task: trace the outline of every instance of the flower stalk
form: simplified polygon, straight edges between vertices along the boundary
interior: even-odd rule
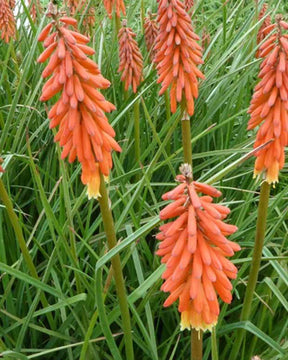
[[[126,355],[126,359],[130,360],[134,359],[133,345],[131,327],[131,323],[129,309],[121,264],[119,253],[111,259],[111,261],[114,275],[116,290],[118,297],[122,320],[123,329]],[[108,245],[109,249],[110,250],[116,246],[117,242],[115,229],[114,222],[111,209],[109,205],[109,200],[107,191],[103,175],[101,174],[100,192],[99,203]]]
[[[183,153],[184,157],[184,162],[187,163],[192,166],[192,154],[191,135],[191,127],[189,115],[185,112],[184,112],[182,116],[181,122],[182,134]]]
[[[169,88],[170,96],[170,109],[173,114],[177,108],[177,103],[181,104],[180,118],[181,118],[182,137],[184,164],[185,163],[191,166],[190,183],[193,179],[192,170],[192,154],[190,117],[194,112],[194,99],[198,97],[198,78],[204,78],[204,76],[196,66],[203,63],[202,56],[202,50],[196,41],[200,39],[193,31],[190,18],[185,9],[185,5],[179,1],[166,1],[158,0],[158,20],[160,24],[159,32],[156,41],[155,50],[156,52],[155,61],[157,65],[158,81],[162,85],[159,95],[165,94],[166,114],[169,114],[167,107],[167,91]],[[188,297],[186,284],[185,290],[180,298],[179,305],[179,311],[182,313],[181,318],[181,325],[182,329],[186,327],[191,328],[191,360],[202,360],[202,349],[203,345],[202,338],[201,326],[192,326],[191,321],[193,316],[197,317],[199,313],[192,315],[194,308],[186,308],[184,298]],[[164,291],[171,291],[170,300],[166,300],[164,306],[168,306],[173,298],[177,298],[177,292],[179,288],[173,292],[173,287],[169,290],[170,286],[168,279],[163,287]],[[182,29],[185,29],[185,33],[174,29],[175,23],[182,24]],[[164,230],[159,238],[169,236]],[[168,254],[161,261],[166,262]],[[191,303],[197,307],[197,301]],[[209,319],[210,325],[214,319]],[[163,275],[165,279],[168,275]],[[186,54],[183,58],[182,53]],[[170,27],[171,31],[167,31]]]
[[[193,169],[192,164],[192,155],[191,132],[191,127],[190,118],[188,114],[184,111],[182,114],[181,125],[182,132],[182,136],[183,152],[184,162],[189,164],[192,170]],[[202,360],[203,346],[203,332],[195,329],[191,329],[191,360]],[[192,179],[193,177],[193,170],[192,171]]]
[[[191,332],[191,360],[202,360],[203,346],[203,335],[202,331],[198,331],[194,329],[192,329]]]
[[[258,213],[255,239],[255,243],[253,251],[252,262],[248,279],[242,310],[241,312],[240,321],[247,321],[250,316],[253,298],[256,285],[258,278],[264,243],[265,236],[268,207],[270,192],[271,185],[266,181],[261,184],[260,197],[258,208]],[[245,329],[240,329],[236,332],[235,341],[230,358],[230,360],[236,359],[239,353],[240,349],[245,333]]]
[[[192,169],[192,155],[191,132],[191,126],[190,119],[187,113],[184,113],[182,119],[181,123],[182,131],[182,139],[184,159],[184,163],[185,162],[190,164]],[[202,360],[203,346],[203,333],[201,330],[191,329],[191,360]],[[193,169],[192,171],[192,178],[193,176]]]
[[[139,99],[135,102],[134,107],[134,143],[135,155],[135,159],[137,166],[140,166],[140,152],[141,154],[140,147],[140,104]],[[137,176],[137,180],[139,180],[140,176]]]
[[[217,360],[219,359],[218,355],[217,340],[216,332],[216,328],[215,326],[212,330],[211,339],[211,346],[212,356],[212,360]]]

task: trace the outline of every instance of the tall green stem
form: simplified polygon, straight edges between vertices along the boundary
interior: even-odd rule
[[[184,162],[190,164],[192,167],[192,154],[191,135],[191,130],[190,119],[188,115],[184,112],[182,118],[181,122],[182,130],[182,140],[183,148]]]
[[[212,358],[212,360],[218,360],[218,352],[217,341],[216,330],[215,325],[212,330],[211,341]]]
[[[164,95],[165,99],[165,103],[166,115],[166,120],[169,121],[171,117],[170,102],[169,98],[169,94],[168,90],[166,91],[165,91]]]
[[[190,164],[192,169],[192,155],[191,132],[191,127],[190,118],[185,111],[181,113],[182,140],[183,148],[184,162]],[[203,335],[201,331],[197,331],[193,328],[191,331],[191,360],[202,360]],[[193,170],[192,173],[193,175]]]
[[[121,22],[119,17],[115,14],[115,22],[116,32],[117,32],[116,36],[118,36],[119,31],[121,27]]]
[[[140,104],[139,100],[137,100],[134,105],[134,139],[135,159],[138,166],[140,166]],[[137,176],[137,180],[141,177],[139,172],[139,176]]]
[[[169,93],[167,89],[164,94],[165,101],[166,117],[167,123],[170,120],[171,116],[170,106]],[[172,139],[171,138],[167,144],[166,148],[167,154],[170,154],[171,152],[171,143]]]
[[[35,279],[39,280],[38,274],[33,262],[32,258],[26,245],[21,226],[18,217],[14,211],[12,202],[6,190],[3,182],[0,177],[0,197],[5,207],[8,214],[9,219],[14,230],[15,234],[17,240],[23,256],[25,262],[31,274]],[[40,297],[42,304],[44,308],[50,306],[46,298],[44,293],[41,293]],[[48,312],[47,316],[49,324],[52,329],[54,328],[54,321],[52,316]]]
[[[265,181],[261,184],[260,197],[258,208],[258,215],[256,229],[255,241],[251,266],[242,309],[240,319],[242,321],[247,321],[250,315],[253,298],[259,272],[265,236],[267,215],[269,199],[270,191],[270,185]],[[245,334],[245,329],[240,329],[236,332],[235,341],[230,358],[232,360],[236,359],[239,353],[240,348]]]
[[[192,329],[191,332],[191,360],[202,360],[203,346],[203,335],[202,331],[197,331],[194,329]]]
[[[126,292],[123,275],[120,258],[120,257],[117,253],[111,260],[115,282],[116,289],[118,297],[122,320],[124,336],[126,355],[126,359],[129,360],[135,359],[134,358],[133,346],[132,337],[130,315],[128,305]],[[103,176],[101,174],[101,180],[100,191],[101,197],[99,197],[99,201],[101,213],[109,249],[114,248],[117,244],[114,222],[111,210],[109,204],[109,200],[105,183]]]

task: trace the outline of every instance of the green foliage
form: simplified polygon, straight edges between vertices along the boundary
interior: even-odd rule
[[[180,332],[177,305],[163,309],[165,294],[160,291],[162,267],[159,258],[155,256],[158,215],[162,205],[161,195],[172,186],[182,160],[181,130],[177,121],[178,113],[167,119],[164,97],[159,97],[155,68],[150,64],[141,28],[141,0],[126,1],[128,23],[138,35],[138,41],[145,59],[144,80],[136,97],[131,94],[125,100],[118,70],[117,40],[114,21],[108,19],[101,2],[91,0],[91,6],[96,6],[96,21],[91,38],[91,43],[96,52],[93,59],[100,65],[103,75],[113,83],[104,95],[118,107],[109,117],[123,151],[120,155],[114,155],[114,167],[109,186],[109,192],[119,243],[115,250],[108,252],[97,200],[88,201],[80,177],[80,165],[60,161],[60,148],[54,144],[46,114],[46,107],[39,99],[42,85],[41,72],[44,67],[35,63],[43,46],[37,43],[37,36],[48,20],[43,16],[35,26],[23,1],[17,9],[18,31],[16,41],[9,44],[0,43],[0,150],[6,172],[0,175],[4,182],[20,222],[29,251],[39,277],[38,281],[32,276],[22,256],[11,224],[4,207],[0,203],[0,266],[1,276],[0,309],[1,329],[0,351],[5,359],[120,359],[124,354],[120,315],[110,264],[111,255],[119,253],[121,257],[132,318],[133,337],[136,359],[188,359],[190,352],[190,335],[188,331]],[[200,87],[200,94],[192,121],[192,133],[194,177],[202,181],[211,182],[223,192],[223,200],[232,210],[229,221],[238,226],[239,231],[230,238],[239,243],[243,249],[232,259],[239,268],[239,276],[234,282],[234,299],[231,305],[221,304],[221,312],[216,330],[219,359],[227,359],[234,341],[234,332],[238,327],[246,329],[246,338],[238,359],[248,360],[256,354],[265,360],[287,359],[288,344],[287,207],[287,165],[281,173],[279,184],[273,189],[269,205],[267,234],[258,284],[256,288],[250,321],[240,324],[239,319],[252,253],[259,196],[259,181],[253,180],[253,159],[245,156],[252,150],[255,133],[246,131],[248,117],[246,113],[257,78],[259,61],[255,60],[256,36],[259,25],[254,0],[197,0],[192,19],[197,33],[201,35],[204,29],[210,33],[211,41],[204,54],[205,63],[201,69],[207,77]],[[133,131],[133,103],[140,99],[140,129],[141,163],[135,163]],[[287,4],[280,0],[269,0],[272,16],[279,12],[287,13]],[[211,359],[211,334],[204,333],[204,360]],[[144,0],[145,9],[157,10],[156,0]],[[40,300],[43,292],[49,304],[44,308]],[[112,333],[108,342],[103,336],[104,328]],[[105,324],[100,322],[99,311],[104,315]]]

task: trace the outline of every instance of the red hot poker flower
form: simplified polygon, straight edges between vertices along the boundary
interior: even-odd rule
[[[104,6],[107,12],[110,19],[112,18],[113,9],[114,11],[115,9],[116,16],[120,18],[120,13],[121,11],[123,15],[126,16],[126,10],[125,5],[123,0],[103,0],[104,2]]]
[[[89,2],[88,0],[65,0],[65,2],[68,8],[69,8],[70,16],[75,17],[76,13],[84,14],[83,22],[82,25],[85,30],[86,33],[88,33],[90,28],[91,29],[94,25],[96,20],[95,19],[95,11],[94,7],[90,6],[88,8]]]
[[[222,193],[211,186],[194,181],[190,184],[190,177],[179,175],[176,179],[181,183],[176,188],[162,196],[163,200],[172,200],[173,202],[168,205],[159,213],[162,220],[175,219],[159,228],[161,232],[155,237],[161,241],[157,254],[162,257],[161,262],[166,264],[166,269],[162,276],[165,281],[162,286],[161,290],[171,293],[164,304],[165,308],[179,299],[178,309],[181,314],[181,329],[192,328],[199,330],[210,330],[217,322],[219,311],[217,295],[226,303],[230,303],[232,299],[232,286],[229,279],[235,279],[237,275],[237,268],[226,258],[233,256],[234,252],[240,250],[239,245],[225,238],[236,231],[238,227],[222,222],[231,211],[225,206],[213,203],[213,197],[219,197]],[[183,173],[192,171],[190,165],[184,164],[185,169]]]
[[[268,183],[273,183],[278,182],[279,171],[283,168],[285,160],[285,155],[284,150],[288,143],[288,64],[288,35],[281,32],[288,29],[288,23],[285,22],[278,18],[278,31],[270,35],[266,41],[260,47],[260,56],[263,60],[259,77],[261,80],[255,87],[249,110],[250,118],[248,125],[248,130],[252,129],[261,124],[256,137],[255,148],[270,141],[273,141],[255,154],[257,158],[254,169],[254,175],[256,176],[263,172]],[[273,24],[269,26],[270,31],[277,26]]]
[[[150,54],[150,58],[153,62],[153,60],[155,56],[155,52],[154,48],[155,46],[155,42],[158,32],[158,25],[156,20],[155,17],[156,14],[152,14],[150,11],[145,19],[144,26],[145,40],[147,49]]]
[[[79,6],[79,1],[77,0],[66,0],[65,3],[69,10],[69,12],[70,16],[74,16],[76,13]]]
[[[16,27],[15,20],[12,9],[12,5],[16,5],[12,2],[11,4],[8,0],[0,0],[0,27],[1,39],[5,41],[7,44],[10,40],[10,38],[15,38],[16,32]]]
[[[267,10],[268,10],[268,4],[266,3],[264,3],[262,8],[260,12],[259,13],[258,19],[259,21],[266,17],[265,18],[257,34],[257,44],[260,44],[271,31],[272,30],[268,27],[271,25],[271,19],[270,15],[268,16],[265,17]],[[256,53],[256,57],[259,58],[260,56],[260,49],[258,49]]]
[[[33,21],[34,22],[35,22],[37,18],[37,13],[42,14],[43,10],[41,4],[39,0],[29,0],[30,12],[31,17]]]
[[[88,33],[90,29],[92,29],[95,24],[96,20],[95,13],[95,9],[93,6],[89,6],[88,10],[87,8],[89,3],[89,1],[86,1],[86,4],[83,8],[82,12],[85,14],[83,22],[83,26],[85,29],[86,33]]]
[[[177,107],[177,103],[183,103],[189,115],[192,116],[194,112],[194,99],[198,97],[198,78],[204,79],[204,75],[196,66],[203,63],[202,58],[202,48],[196,41],[200,39],[193,31],[191,20],[185,9],[184,3],[180,0],[158,0],[158,14],[159,32],[156,41],[155,50],[156,52],[155,61],[157,65],[158,77],[158,81],[162,86],[159,94],[161,95],[170,87],[171,112],[175,113]]]
[[[194,5],[194,0],[184,0],[184,2],[186,9],[187,12],[191,12],[190,11]]]
[[[143,60],[142,56],[137,43],[135,39],[136,35],[132,30],[132,29],[127,27],[127,21],[123,19],[122,23],[122,27],[119,32],[118,36],[119,42],[119,54],[120,62],[118,72],[122,72],[121,80],[125,83],[126,92],[131,84],[134,93],[137,93],[137,88],[140,84],[142,80]]]
[[[59,127],[55,140],[63,147],[62,158],[68,157],[69,162],[74,162],[77,157],[82,167],[82,174],[81,179],[84,185],[88,185],[88,197],[99,197],[100,172],[107,178],[112,167],[112,150],[121,151],[120,147],[114,139],[115,133],[104,114],[115,109],[114,105],[107,101],[98,90],[107,88],[111,85],[101,74],[97,64],[87,56],[94,54],[94,50],[86,45],[90,39],[68,26],[76,27],[78,21],[69,17],[63,17],[58,20],[54,20],[43,29],[38,40],[44,42],[45,49],[38,59],[39,64],[50,59],[42,74],[42,78],[50,77],[42,89],[41,101],[47,101],[57,94],[61,94],[59,99],[50,110],[48,116],[51,121],[50,128]]]

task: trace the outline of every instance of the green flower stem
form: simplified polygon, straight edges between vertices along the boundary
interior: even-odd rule
[[[186,112],[182,110],[181,115],[182,138],[184,161],[184,162],[190,164],[192,169],[192,155],[191,132],[191,127],[190,118]],[[198,331],[192,328],[191,333],[191,360],[202,360],[203,335],[201,331]],[[193,170],[192,173],[193,175]]]
[[[171,117],[170,105],[169,94],[168,90],[166,90],[164,94],[165,102],[166,116],[166,120],[169,121]]]
[[[135,159],[138,167],[139,165],[140,167],[140,152],[141,154],[140,147],[140,104],[139,100],[137,100],[134,105],[134,143],[135,155]],[[137,176],[137,180],[139,180],[141,177],[142,176]]]
[[[169,92],[167,89],[164,94],[165,102],[166,116],[166,120],[169,121],[171,117],[170,105]],[[166,149],[167,154],[170,154],[171,152],[171,143],[172,139],[171,138],[167,144]]]
[[[116,37],[118,41],[118,37],[119,31],[121,28],[121,22],[120,18],[115,14],[117,13],[114,13],[115,19],[116,36]]]
[[[33,262],[32,258],[26,245],[21,226],[18,217],[14,211],[12,202],[6,190],[3,182],[0,176],[0,197],[5,207],[8,214],[9,219],[14,230],[15,234],[17,240],[23,256],[25,262],[31,274],[35,279],[39,280],[38,274]],[[46,298],[44,293],[41,293],[40,297],[43,308],[50,306]],[[54,321],[52,315],[48,312],[47,317],[48,321],[51,328],[54,329],[55,327]]]
[[[211,341],[212,356],[212,360],[217,360],[219,359],[218,356],[217,338],[216,333],[216,327],[214,326],[212,330]]]
[[[251,266],[242,309],[240,321],[248,321],[251,311],[252,303],[258,277],[264,243],[265,236],[267,215],[270,192],[270,185],[265,181],[261,184],[260,197],[258,208],[258,215],[256,229],[255,241]],[[230,359],[232,360],[236,359],[239,353],[241,346],[245,333],[245,329],[239,329],[236,333],[235,338],[235,342],[231,352]]]
[[[122,320],[124,336],[126,355],[126,359],[130,360],[134,359],[133,344],[132,337],[130,316],[126,292],[120,258],[119,254],[116,254],[111,260],[115,282],[116,289],[118,297]],[[98,198],[99,202],[105,231],[108,244],[109,250],[115,247],[117,244],[114,222],[111,210],[109,204],[109,200],[105,183],[103,176],[101,174],[101,180],[100,191],[101,197]]]
[[[192,154],[191,135],[191,130],[190,119],[188,115],[184,112],[182,116],[181,122],[182,130],[182,142],[183,146],[184,162],[190,164],[192,168]]]
[[[194,329],[192,329],[191,332],[191,360],[202,360],[203,346],[203,335],[202,331],[198,331]]]

